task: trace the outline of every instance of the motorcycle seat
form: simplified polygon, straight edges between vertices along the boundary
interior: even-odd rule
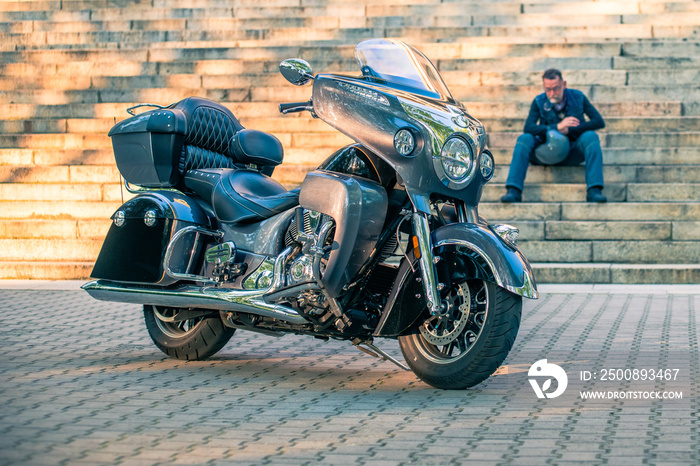
[[[219,168],[234,168],[236,164],[255,164],[261,172],[270,175],[276,166],[283,162],[283,149],[280,141],[271,134],[244,128],[229,109],[219,103],[199,97],[189,97],[173,105],[172,108],[181,111],[185,120],[184,146],[179,162],[179,168],[181,175],[192,169]]]
[[[299,189],[288,191],[278,182],[254,170],[243,168],[239,169],[217,168],[215,169],[197,169],[188,171],[185,175],[184,180],[185,186],[210,203],[218,219],[222,222],[233,224],[255,223],[271,217],[298,205]]]

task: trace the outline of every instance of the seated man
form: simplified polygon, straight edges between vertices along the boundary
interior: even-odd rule
[[[603,188],[602,151],[599,139],[595,131],[605,126],[603,118],[582,92],[572,89],[568,89],[560,71],[555,69],[549,69],[543,75],[544,93],[537,96],[532,103],[524,128],[524,133],[517,139],[506,184],[507,192],[500,200],[506,203],[521,202],[524,181],[529,163],[544,165],[578,165],[585,160],[585,172],[588,202],[607,202],[606,198],[601,192]],[[584,114],[588,117],[589,121],[585,121]]]

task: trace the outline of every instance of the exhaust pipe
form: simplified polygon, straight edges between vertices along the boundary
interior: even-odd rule
[[[133,285],[96,280],[87,283],[81,287],[96,300],[115,302],[185,308],[198,308],[240,312],[274,318],[293,324],[304,324],[309,322],[292,309],[279,305],[266,303],[262,298],[261,290],[242,291],[192,285],[184,285],[174,289],[163,289],[143,288]]]
[[[146,288],[138,285],[98,280],[87,283],[81,287],[95,299],[104,301],[186,308],[198,308],[239,312],[273,318],[293,324],[305,324],[310,322],[292,309],[281,305],[265,302],[263,296],[274,292],[280,288],[283,282],[284,264],[296,249],[289,247],[276,258],[273,269],[273,283],[269,288],[258,290],[233,290],[210,286],[184,285],[170,289]]]

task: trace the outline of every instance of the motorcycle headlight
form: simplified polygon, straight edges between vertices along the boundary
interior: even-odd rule
[[[471,149],[465,140],[459,137],[452,137],[447,140],[443,147],[440,155],[442,167],[445,173],[450,180],[458,183],[464,181],[470,174],[472,166],[473,160]]]

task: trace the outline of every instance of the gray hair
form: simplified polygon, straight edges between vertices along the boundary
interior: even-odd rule
[[[562,73],[557,69],[551,68],[547,70],[546,70],[541,78],[546,79],[554,79],[558,78],[563,81]]]

